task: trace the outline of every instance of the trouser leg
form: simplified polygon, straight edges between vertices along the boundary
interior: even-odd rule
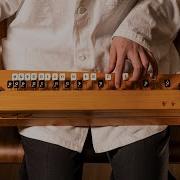
[[[21,175],[22,179],[23,180],[81,180],[82,178],[83,162],[83,158],[81,154],[75,151],[70,150],[60,146],[25,137],[21,136],[23,147],[25,152],[24,161],[22,165]]]
[[[145,139],[117,149],[107,152],[107,156],[108,156],[111,163],[112,169],[111,180],[168,180],[168,171],[169,149],[169,134],[168,130],[166,130],[162,132],[152,136]]]

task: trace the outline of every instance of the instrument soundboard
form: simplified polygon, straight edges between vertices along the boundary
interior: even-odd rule
[[[169,74],[159,75],[154,79],[150,74],[142,78],[137,82],[129,85],[130,74],[124,73],[122,79],[121,88],[117,89],[115,87],[115,74],[106,74],[98,72],[61,72],[39,71],[23,71],[1,70],[0,73],[0,126],[19,126],[48,125],[63,125],[86,126],[128,125],[152,125],[156,124],[180,125],[180,74],[176,74],[168,75]]]

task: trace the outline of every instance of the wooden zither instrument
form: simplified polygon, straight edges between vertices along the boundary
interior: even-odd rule
[[[115,74],[107,74],[96,72],[60,72],[38,71],[22,71],[0,70],[0,126],[7,126],[60,125],[89,126],[104,126],[111,125],[115,126],[120,125],[152,125],[156,124],[167,125],[180,125],[180,74],[164,75],[159,75],[155,78],[152,78],[150,74],[130,86],[129,85],[129,81],[130,75],[124,72],[123,77],[121,89],[116,89],[114,85],[115,78]]]

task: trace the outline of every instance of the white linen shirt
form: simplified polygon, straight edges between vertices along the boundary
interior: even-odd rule
[[[17,12],[14,21],[9,25],[7,38],[3,42],[3,56],[5,69],[20,70],[78,71],[104,71],[108,68],[109,50],[113,36],[119,36],[127,38],[138,43],[155,55],[159,68],[159,73],[175,73],[180,71],[180,58],[174,46],[173,41],[180,26],[180,17],[179,0],[23,0],[0,0],[0,20],[7,18]],[[93,144],[96,153],[103,152],[132,143],[150,136],[165,129],[168,126],[119,126],[115,127],[110,126],[106,127],[101,127],[91,128]],[[76,151],[81,152],[88,132],[88,128],[76,127],[69,126],[61,127],[52,126],[40,127],[36,127],[23,128],[19,133],[25,136],[59,145]]]

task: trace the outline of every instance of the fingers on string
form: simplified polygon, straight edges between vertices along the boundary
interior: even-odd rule
[[[111,46],[110,50],[109,63],[109,67],[107,71],[107,73],[112,73],[114,71],[116,64],[117,57],[116,48],[112,46]]]
[[[125,63],[125,59],[126,55],[125,51],[120,51],[118,52],[117,53],[117,59],[115,68],[114,73],[115,71],[115,84],[116,88],[120,88],[121,85],[122,75]]]

